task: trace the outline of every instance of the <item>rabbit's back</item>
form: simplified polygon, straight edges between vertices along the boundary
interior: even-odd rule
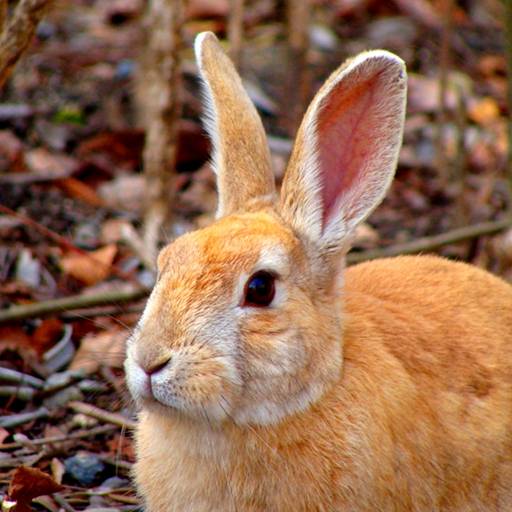
[[[422,256],[380,260],[352,267],[346,272],[345,297],[344,374],[338,387],[342,402],[349,409],[351,401],[356,411],[365,411],[367,426],[359,424],[373,460],[367,460],[374,482],[382,481],[381,497],[386,495],[386,486],[394,501],[401,494],[405,509],[424,510],[436,505],[441,510],[512,510],[512,287],[499,279],[474,267],[437,258]]]

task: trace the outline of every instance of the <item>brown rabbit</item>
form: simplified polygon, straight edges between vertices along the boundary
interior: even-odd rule
[[[148,511],[278,511],[368,511],[425,512],[512,511],[512,287],[480,269],[431,256],[389,258],[344,269],[344,259],[355,229],[382,200],[394,173],[402,135],[406,93],[406,72],[402,60],[384,50],[363,53],[336,70],[315,97],[300,128],[279,198],[276,193],[263,126],[234,68],[211,32],[197,37],[196,52],[206,91],[209,133],[212,137],[219,192],[218,220],[210,227],[182,236],[160,252],[158,279],[138,326],[129,343],[126,367],[128,385],[141,410],[136,434],[137,454],[135,477]]]

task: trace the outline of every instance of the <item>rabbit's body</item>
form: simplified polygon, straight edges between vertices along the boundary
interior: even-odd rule
[[[150,414],[143,414],[137,435],[138,451],[144,455],[137,463],[136,475],[151,511],[178,510],[205,511],[380,511],[429,512],[506,511],[512,509],[512,287],[487,273],[462,263],[451,263],[440,258],[421,256],[379,260],[349,268],[345,274],[344,299],[343,370],[340,378],[313,407],[272,427],[238,427],[228,422],[219,429],[184,417],[168,418]],[[439,307],[449,301],[453,308]]]
[[[126,363],[127,384],[142,410],[136,435],[137,447],[136,480],[148,512],[301,511],[350,512],[509,512],[512,508],[512,287],[482,270],[434,257],[403,257],[362,264],[345,270],[344,259],[356,228],[381,200],[391,182],[398,158],[405,112],[406,76],[403,61],[385,51],[363,53],[334,72],[316,95],[299,130],[278,197],[263,128],[237,74],[212,34],[201,34],[195,43],[199,66],[205,84],[219,193],[218,220],[209,227],[181,236],[159,254],[159,277],[128,347]]]

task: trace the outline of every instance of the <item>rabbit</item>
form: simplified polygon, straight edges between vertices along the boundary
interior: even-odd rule
[[[211,32],[198,35],[194,47],[204,87],[207,129],[212,140],[219,199],[215,223],[179,237],[159,253],[157,279],[142,316],[127,345],[126,374],[128,388],[139,406],[134,477],[147,512],[187,511],[290,512],[308,511],[481,512],[512,510],[512,286],[479,268],[433,256],[406,256],[377,260],[345,268],[345,258],[356,228],[381,201],[394,175],[403,131],[406,97],[406,70],[401,58],[380,49],[359,54],[334,72],[313,99],[300,126],[279,195],[276,189],[263,125],[232,64]]]

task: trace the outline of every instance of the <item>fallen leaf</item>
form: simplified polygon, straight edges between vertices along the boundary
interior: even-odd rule
[[[101,243],[106,244],[112,244],[117,243],[123,240],[123,231],[130,223],[125,219],[108,219],[102,223],[100,234],[100,239]]]
[[[23,144],[19,138],[14,135],[12,131],[8,130],[0,130],[0,173],[7,172],[21,172],[25,170],[25,165],[23,159]]]
[[[145,196],[145,180],[143,175],[129,175],[127,176],[121,175],[108,182],[103,184],[98,188],[98,192],[104,203],[108,208],[117,209],[134,212],[141,212],[143,208]]]
[[[0,428],[0,443],[3,443],[6,438],[10,435],[11,435],[11,433],[5,429],[1,427]]]
[[[21,466],[15,470],[9,486],[8,494],[10,499],[17,502],[16,508],[16,512],[32,512],[30,504],[33,498],[44,495],[48,495],[62,490],[65,488],[53,480],[50,476],[38,469]]]
[[[74,358],[70,365],[70,370],[83,370],[88,373],[93,373],[97,371],[100,366],[107,366],[117,368],[122,368],[125,356],[125,344],[129,334],[128,330],[122,330],[118,328],[109,330],[98,333],[91,333],[85,336],[82,340]]]
[[[15,326],[5,325],[0,327],[0,354],[7,350],[15,352],[21,355],[25,359],[26,357],[35,358],[36,354],[29,335],[25,332],[21,326]]]
[[[94,190],[92,187],[75,178],[71,177],[58,180],[55,183],[69,196],[82,201],[93,206],[99,207],[103,205],[103,201]]]
[[[51,467],[52,475],[57,484],[61,484],[62,483],[62,479],[65,472],[65,467],[63,463],[58,459],[54,457],[51,462],[50,467]]]
[[[472,102],[468,109],[468,117],[477,124],[486,125],[493,123],[496,119],[500,117],[500,110],[496,100],[490,97],[485,97]]]
[[[63,154],[58,154],[52,153],[42,147],[25,152],[25,163],[30,171],[37,174],[62,177],[71,175],[79,166],[79,162],[75,159]]]
[[[59,319],[55,317],[50,317],[42,320],[42,321],[32,334],[32,344],[40,355],[50,349],[61,336],[63,325]]]
[[[71,253],[61,258],[61,264],[63,271],[67,274],[88,285],[93,285],[103,280],[108,277],[111,271],[112,265],[117,252],[117,248],[114,244],[110,244],[99,249],[85,254],[81,254]]]

